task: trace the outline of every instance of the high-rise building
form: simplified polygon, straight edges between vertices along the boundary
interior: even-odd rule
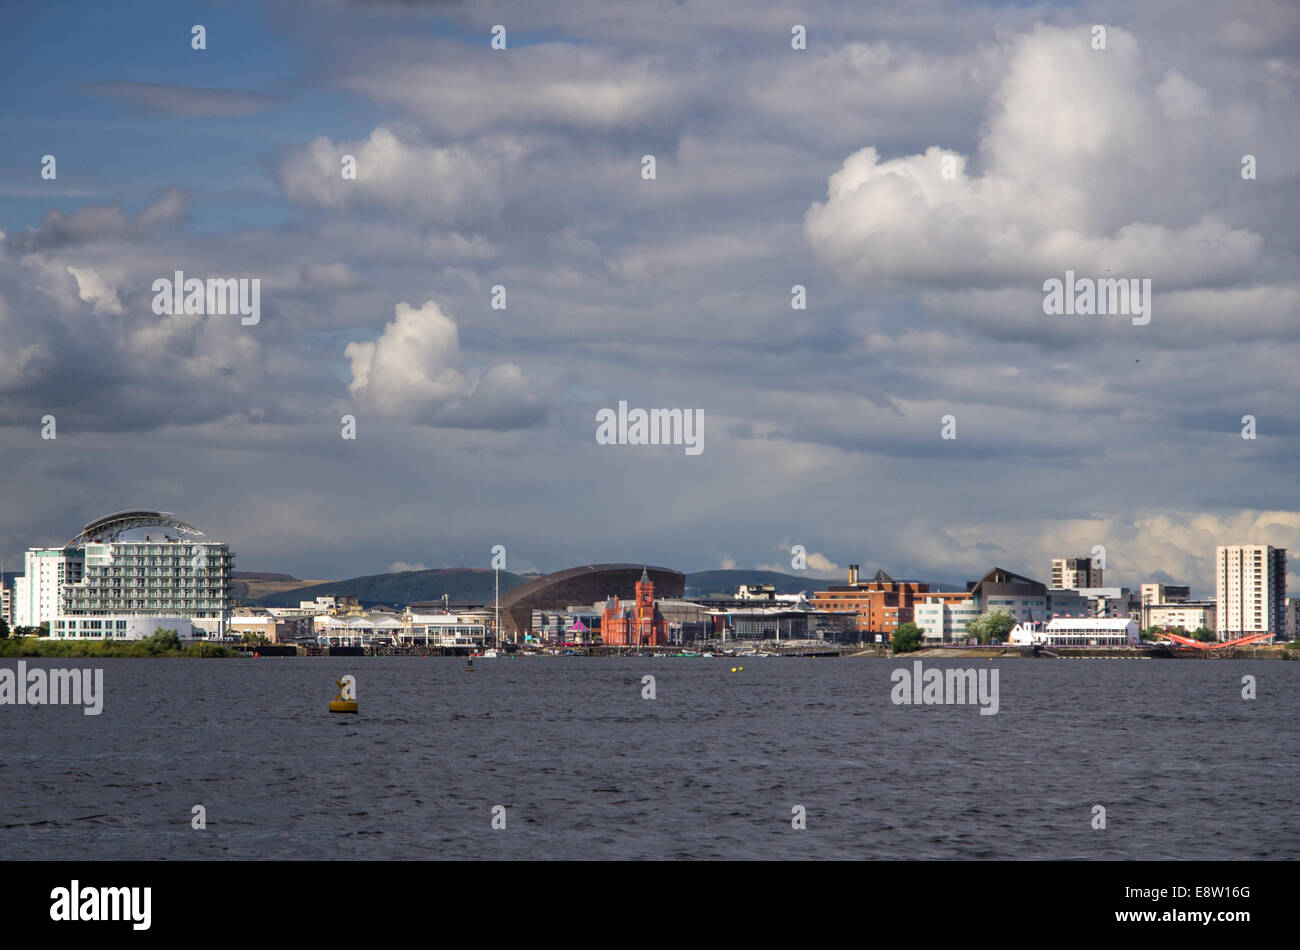
[[[1286,549],[1264,545],[1243,545],[1239,546],[1221,546],[1216,549],[1216,632],[1220,640],[1234,639],[1251,633],[1270,632],[1284,636],[1286,628]]]
[[[12,594],[11,590],[4,582],[2,573],[0,576],[0,620],[4,621],[6,625],[13,625],[12,612]]]
[[[1055,589],[1103,588],[1103,571],[1099,562],[1090,557],[1063,557],[1051,559],[1051,578],[1050,587]]]
[[[64,547],[30,548],[25,554],[24,573],[16,590],[17,596],[13,609],[15,626],[36,627],[47,622],[52,626],[59,611],[62,586],[66,583],[75,583],[81,581],[84,561],[82,552]]]
[[[16,606],[16,625],[35,626],[47,621],[52,639],[129,638],[154,632],[147,620],[166,626],[168,621],[184,620],[207,636],[225,636],[231,605],[231,575],[234,559],[226,544],[203,540],[201,531],[162,512],[132,510],[119,512],[91,522],[77,537],[61,548],[31,548],[26,555],[26,570]],[[123,535],[140,533],[155,526],[162,530],[129,540]]]

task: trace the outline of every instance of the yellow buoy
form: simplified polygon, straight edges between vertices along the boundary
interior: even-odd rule
[[[348,674],[335,683],[339,688],[339,694],[329,703],[329,712],[334,713],[359,713],[355,690],[356,683],[354,675]]]

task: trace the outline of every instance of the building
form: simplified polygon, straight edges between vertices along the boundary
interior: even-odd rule
[[[1265,632],[1284,635],[1286,627],[1286,549],[1264,545],[1242,545],[1238,546],[1219,546],[1216,550],[1216,633],[1219,640],[1235,639],[1252,633]]]
[[[294,612],[302,614],[342,616],[359,616],[364,612],[359,602],[359,595],[324,595],[316,597],[313,601],[300,601],[299,605]]]
[[[660,597],[681,597],[685,589],[685,575],[678,571],[660,567],[619,563],[590,565],[571,568],[535,579],[501,594],[500,601],[501,636],[519,642],[530,632],[534,610],[560,611],[571,605],[600,603],[602,613],[605,602],[610,595],[622,600],[635,600],[635,588],[640,577],[647,573]]]
[[[8,625],[13,625],[12,606],[12,592],[9,586],[5,585],[2,574],[0,574],[0,620],[2,620]]]
[[[304,613],[292,614],[277,614],[266,608],[239,607],[234,609],[227,628],[227,637],[242,639],[246,636],[274,644],[295,643],[301,640],[310,640],[314,635],[313,616]]]
[[[669,642],[666,622],[663,615],[656,607],[654,599],[654,582],[649,578],[648,570],[644,569],[635,586],[635,598],[632,606],[622,606],[613,594],[606,599],[601,622],[601,637],[603,645],[628,646],[666,646]]]
[[[53,622],[60,610],[63,584],[81,582],[84,565],[83,551],[72,550],[66,547],[31,548],[25,553],[23,577],[17,578],[16,592],[18,596],[13,607],[14,626],[36,627],[48,622],[53,629]]]
[[[927,641],[949,643],[965,639],[968,622],[980,616],[980,605],[969,592],[936,592],[923,597],[914,607],[914,622],[922,632],[923,639]]]
[[[139,640],[153,636],[159,629],[174,631],[180,639],[185,640],[195,637],[192,623],[188,618],[169,616],[138,616],[101,615],[93,617],[56,617],[49,632],[52,639],[87,639],[119,641]]]
[[[1100,562],[1091,557],[1062,557],[1051,559],[1050,586],[1056,589],[1074,589],[1103,587],[1103,572]]]
[[[1166,604],[1150,604],[1143,609],[1146,617],[1144,622],[1147,627],[1156,627],[1162,629],[1173,629],[1181,627],[1190,633],[1203,627],[1212,630],[1216,630],[1216,605],[1213,601],[1199,602],[1186,601]]]
[[[1046,623],[1026,622],[1019,624],[1010,632],[1009,642],[1016,645],[1037,645],[1051,647],[1112,647],[1135,646],[1139,643],[1139,632],[1137,623],[1131,619],[1119,618],[1058,618]]]
[[[995,567],[978,581],[968,582],[967,589],[979,607],[981,615],[1001,610],[1008,612],[1018,621],[1044,621],[1048,612],[1047,587],[1042,583],[1000,568]]]
[[[129,510],[108,515],[87,524],[80,534],[60,548],[31,548],[26,555],[21,626],[36,626],[48,621],[51,636],[71,639],[98,638],[111,632],[116,639],[126,630],[126,640],[151,635],[158,626],[179,630],[187,627],[200,637],[224,637],[231,608],[231,575],[234,559],[226,544],[201,539],[204,533],[162,511]],[[130,539],[126,536],[154,529],[161,531]]]
[[[858,575],[859,565],[849,565],[848,584],[829,586],[825,590],[815,591],[808,602],[813,611],[853,614],[858,634],[880,634],[891,636],[900,624],[915,621],[914,607],[920,596],[930,593],[929,583],[912,581],[897,581],[880,569],[870,581],[860,581]]]
[[[1185,603],[1190,601],[1190,590],[1189,586],[1168,585],[1157,583],[1145,583],[1140,585],[1140,596],[1141,624],[1144,629],[1153,625],[1148,608],[1156,605]]]
[[[1077,593],[1089,602],[1092,616],[1106,618],[1119,618],[1141,619],[1141,610],[1139,598],[1127,587],[1078,588]]]

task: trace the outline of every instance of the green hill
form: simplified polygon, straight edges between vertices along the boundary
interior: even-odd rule
[[[439,600],[445,593],[452,603],[472,603],[491,604],[494,594],[494,572],[486,569],[450,568],[444,569],[390,573],[358,577],[286,590],[250,600],[248,604],[259,606],[296,607],[300,601],[313,600],[316,596],[355,594],[362,605],[367,607],[383,604],[400,607],[409,602]],[[530,579],[503,570],[500,574],[500,589],[503,594]]]

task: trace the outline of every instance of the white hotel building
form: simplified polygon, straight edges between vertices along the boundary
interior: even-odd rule
[[[179,636],[224,637],[231,609],[230,589],[233,557],[226,544],[202,540],[203,532],[162,512],[132,510],[111,514],[88,524],[79,536],[60,548],[30,548],[16,606],[16,625],[37,626],[47,621],[52,639],[137,639],[151,635],[159,627],[177,630]],[[125,539],[123,534],[149,531],[144,538]]]

